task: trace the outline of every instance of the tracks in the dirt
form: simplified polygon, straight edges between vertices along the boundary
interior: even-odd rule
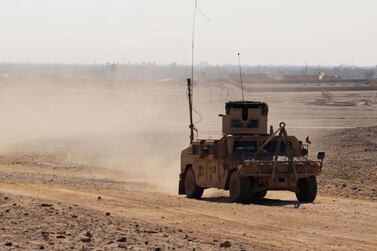
[[[21,183],[15,184],[0,183],[0,192],[40,198],[65,204],[73,204],[103,212],[108,211],[113,215],[121,217],[138,219],[154,224],[161,224],[190,232],[194,235],[219,240],[228,239],[245,247],[256,247],[270,249],[300,249],[308,247],[322,249],[368,249],[373,250],[377,244],[377,224],[375,220],[377,216],[377,203],[373,202],[325,197],[321,197],[313,204],[297,204],[294,200],[294,195],[289,193],[268,193],[268,199],[256,205],[243,205],[223,202],[222,200],[217,201],[212,198],[199,201],[187,199],[167,194],[144,191],[128,190],[97,189],[85,186],[66,186],[51,184],[35,184]],[[98,200],[99,195],[102,199]]]

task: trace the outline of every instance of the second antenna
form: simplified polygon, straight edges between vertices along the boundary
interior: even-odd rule
[[[243,103],[244,101],[244,96],[243,81],[242,75],[241,62],[240,54],[238,51],[238,58],[239,70],[240,80],[241,86],[242,98]]]

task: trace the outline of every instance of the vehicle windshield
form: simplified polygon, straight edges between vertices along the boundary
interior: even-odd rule
[[[257,150],[257,142],[255,141],[235,141],[233,145],[233,158],[236,159],[240,159],[240,160],[252,158],[256,152]]]
[[[270,141],[261,149],[260,153],[263,154],[270,154],[274,155],[278,149],[278,141]],[[285,154],[286,152],[286,146],[284,141],[281,141],[280,144],[279,154]]]
[[[257,150],[257,142],[255,141],[235,141],[233,147],[233,152],[256,152]]]
[[[244,159],[251,158],[263,160],[271,160],[275,154],[278,146],[278,141],[271,141],[268,143],[257,153],[258,149],[258,146],[256,141],[235,141],[233,147],[233,154],[234,158]],[[285,155],[286,151],[286,145],[284,141],[280,141],[280,146],[279,155]],[[260,144],[264,144],[261,141]]]

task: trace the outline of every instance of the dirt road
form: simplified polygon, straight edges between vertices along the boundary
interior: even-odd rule
[[[84,177],[76,181],[64,170],[55,171],[52,179],[34,168],[18,166],[16,172],[8,166],[2,166],[0,170],[9,174],[8,180],[0,180],[0,218],[2,223],[0,245],[12,243],[12,247],[36,249],[41,246],[45,249],[58,249],[79,248],[99,250],[110,250],[127,248],[163,250],[174,249],[218,250],[230,243],[230,250],[249,250],[253,249],[274,250],[302,250],[306,249],[333,250],[373,250],[377,245],[377,202],[319,196],[314,204],[298,204],[292,192],[269,192],[266,199],[257,204],[244,205],[231,203],[225,195],[216,191],[209,191],[202,200],[192,200],[167,193],[153,192],[151,188],[125,181],[116,181],[108,178],[94,177],[88,178],[83,175],[85,169],[71,176]],[[28,232],[35,233],[28,228],[56,235],[54,242],[44,240],[43,234],[23,238]],[[76,238],[87,230],[94,236],[92,241],[85,243]],[[42,203],[49,203],[57,211],[49,218]],[[116,242],[121,232],[128,238],[124,243]],[[73,209],[78,218],[70,217]],[[55,233],[68,233],[63,238]],[[54,222],[49,226],[45,222],[49,219]],[[111,217],[113,222],[107,222],[105,217]],[[60,182],[60,180],[69,180],[72,182]],[[12,224],[21,218],[22,222]],[[42,217],[32,217],[33,213]],[[72,228],[74,223],[80,226]],[[4,200],[4,195],[10,198]],[[105,231],[107,236],[102,236]]]
[[[275,125],[284,120],[290,128],[288,133],[303,139],[309,134],[312,142],[311,152],[313,156],[320,150],[325,150],[327,154],[324,173],[319,177],[319,195],[314,204],[298,204],[292,192],[269,192],[266,199],[257,204],[243,205],[230,203],[226,193],[215,190],[206,192],[202,200],[190,200],[176,195],[177,176],[179,171],[179,151],[188,145],[185,85],[172,85],[164,89],[159,85],[153,85],[157,90],[147,96],[141,89],[153,88],[149,85],[124,86],[124,92],[79,89],[68,86],[39,88],[29,84],[21,91],[11,85],[2,92],[0,147],[0,250],[125,250],[218,250],[226,248],[230,250],[375,250],[377,245],[376,147],[375,142],[377,131],[375,127],[377,106],[364,101],[375,99],[375,92],[334,92],[334,99],[339,102],[354,102],[355,106],[318,105],[322,93],[249,93],[248,97],[269,102],[271,110],[270,124]],[[195,98],[204,120],[200,125],[201,136],[220,132],[219,118],[213,115],[223,111],[225,96],[220,92],[198,85]],[[364,126],[352,131],[338,128],[350,128]],[[140,172],[141,178],[127,172]],[[238,98],[238,92],[228,98]]]

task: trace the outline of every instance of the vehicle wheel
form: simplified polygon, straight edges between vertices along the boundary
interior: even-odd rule
[[[252,197],[253,197],[253,199],[259,200],[263,199],[266,195],[267,194],[267,190],[264,190],[254,193]]]
[[[312,202],[315,200],[317,192],[317,185],[316,178],[315,176],[311,176],[308,178],[303,178],[298,180],[298,192],[296,192],[296,196],[299,202]]]
[[[187,198],[191,198],[200,199],[203,193],[204,189],[200,187],[196,184],[194,172],[193,172],[192,168],[190,168],[186,171],[184,183],[185,191]]]
[[[237,171],[233,171],[231,175],[229,183],[229,191],[231,200],[234,202],[244,203],[249,202],[250,197],[251,193],[251,179],[247,177],[240,177],[239,172]]]

